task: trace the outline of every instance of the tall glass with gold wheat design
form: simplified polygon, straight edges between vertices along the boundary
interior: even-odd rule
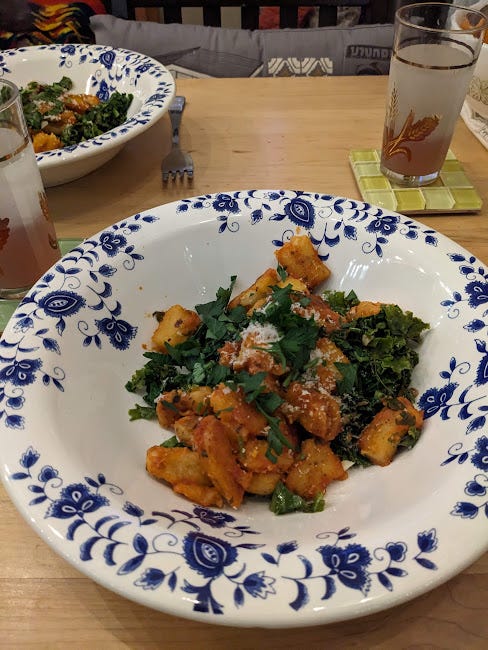
[[[18,89],[13,83],[0,79],[0,298],[22,298],[32,286],[61,256],[53,224],[50,220],[45,192],[22,109],[22,104]]]
[[[482,44],[484,31],[488,24],[486,17],[481,12],[472,23],[477,26],[467,30],[458,28],[455,18],[456,12],[465,11],[461,6],[443,3],[418,3],[402,7],[396,12],[394,44],[390,68],[381,160],[381,172],[399,185],[418,186],[432,183],[437,179],[451,142],[455,125],[461,110]]]

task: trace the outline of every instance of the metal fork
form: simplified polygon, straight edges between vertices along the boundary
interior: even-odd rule
[[[191,155],[180,148],[179,139],[179,132],[182,115],[186,101],[184,96],[175,96],[169,108],[169,112],[172,129],[172,148],[168,155],[164,158],[161,164],[162,177],[163,183],[167,182],[170,176],[175,180],[178,174],[181,178],[185,173],[191,180],[193,176],[194,167]]]

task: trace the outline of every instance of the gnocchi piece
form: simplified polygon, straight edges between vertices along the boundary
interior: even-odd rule
[[[219,350],[219,362],[220,364],[228,367],[232,367],[235,361],[239,354],[240,348],[240,341],[226,341],[223,346]]]
[[[416,409],[406,397],[398,397],[379,411],[372,420],[363,430],[359,439],[359,446],[361,453],[365,456],[374,464],[384,466],[390,464],[402,439],[411,427],[421,430],[423,422],[423,411]]]
[[[285,279],[280,281],[277,286],[280,288],[284,288],[290,286],[292,292],[296,292],[307,295],[310,295],[310,292],[307,286],[303,280],[288,275]]]
[[[349,360],[339,347],[328,338],[323,337],[317,340],[316,346],[315,350],[311,352],[311,359],[316,361],[317,365],[313,369],[321,386],[329,392],[334,392],[337,383],[342,377],[341,373],[335,364],[338,363],[349,363]]]
[[[203,418],[200,422],[195,432],[194,438],[199,451],[201,460],[208,476],[218,491],[232,507],[237,508],[241,505],[245,489],[249,483],[250,477],[240,466],[233,451],[229,435],[229,428],[214,416],[209,415]]]
[[[161,394],[156,405],[156,416],[161,427],[166,428],[171,428],[179,417],[181,417],[181,414],[175,403],[176,398],[178,394],[178,390],[174,390]]]
[[[173,486],[173,490],[177,493],[181,494],[192,501],[206,507],[214,506],[221,508],[224,504],[224,500],[216,488],[189,483],[179,483]]]
[[[63,110],[62,112],[54,116],[51,116],[51,118],[46,125],[43,130],[47,133],[52,133],[57,135],[61,135],[66,126],[75,124],[77,120],[75,113],[71,110]]]
[[[279,264],[284,267],[290,276],[301,279],[310,290],[315,287],[330,277],[330,271],[326,265],[321,261],[317,252],[308,236],[303,235],[293,237],[280,248],[275,254]]]
[[[32,138],[34,150],[37,153],[43,152],[62,147],[62,143],[58,136],[52,133],[45,133],[41,131],[41,132],[34,134]]]
[[[164,480],[170,484],[175,492],[182,494],[192,499],[201,505],[222,507],[223,500],[221,495],[212,484],[205,470],[199,454],[185,447],[166,448],[161,446],[153,446],[146,451],[146,468],[149,474],[158,479]]]
[[[226,342],[219,352],[219,357],[221,362],[237,371],[245,370],[251,374],[256,374],[260,372],[268,373],[275,376],[279,376],[285,373],[288,369],[281,362],[276,360],[271,351],[273,343],[279,340],[280,336],[276,328],[269,326],[265,327],[253,325],[249,325],[241,334],[241,341]]]
[[[279,288],[284,288],[289,286],[292,292],[297,292],[302,294],[309,295],[310,293],[308,288],[302,280],[288,276],[283,280],[282,280],[275,285]],[[248,309],[247,314],[251,316],[255,311],[264,308],[270,299],[270,295],[268,295],[257,300],[252,307]]]
[[[180,305],[177,304],[170,307],[164,314],[152,336],[152,343],[155,350],[161,352],[167,352],[166,344],[174,346],[187,340],[196,330],[200,324],[201,320],[195,311],[186,309]]]
[[[283,478],[281,472],[271,472],[269,473],[252,473],[251,479],[247,488],[247,492],[257,495],[264,496],[271,495],[279,481]]]
[[[252,308],[257,301],[267,296],[271,293],[271,287],[276,285],[279,281],[279,277],[277,272],[275,269],[269,268],[260,276],[256,280],[252,285],[240,293],[229,302],[229,308],[232,309],[240,305],[248,309]]]
[[[253,405],[247,402],[241,389],[234,391],[223,384],[219,384],[214,390],[210,397],[210,405],[215,415],[232,429],[236,442],[239,437],[245,440],[251,435],[257,435],[263,431],[267,425],[267,420]]]
[[[297,460],[291,468],[285,480],[286,487],[291,491],[306,499],[312,499],[324,492],[327,486],[333,481],[346,479],[347,475],[338,456],[333,453],[329,444],[316,439],[307,439],[303,443]]]
[[[276,462],[270,461],[266,455],[268,444],[265,439],[251,438],[243,445],[239,460],[245,469],[254,473],[266,473],[279,471],[278,473],[287,471],[294,461],[295,453],[296,439],[290,440],[292,447],[284,447],[282,453],[277,457]],[[283,426],[279,427],[283,430]]]
[[[175,421],[173,426],[175,434],[180,442],[188,447],[192,448],[194,445],[194,433],[201,419],[199,415],[187,415],[180,418]]]
[[[292,382],[285,394],[286,402],[292,407],[284,410],[290,422],[297,421],[310,433],[326,441],[333,440],[339,433],[342,425],[341,421],[340,408],[338,400],[325,391],[321,391],[304,385],[298,382]]]
[[[382,303],[376,302],[366,301],[362,301],[356,305],[350,308],[346,315],[346,320],[350,321],[354,320],[358,318],[362,318],[375,315],[381,311]]]
[[[342,316],[333,310],[319,295],[311,294],[308,298],[308,305],[303,305],[297,302],[292,305],[292,310],[303,318],[313,318],[325,331],[328,334],[340,328],[342,321]]]
[[[70,94],[65,96],[64,102],[67,109],[71,110],[76,113],[83,114],[92,108],[100,103],[100,99],[96,95],[80,94]]]
[[[212,392],[212,388],[205,386],[197,386],[188,391],[176,389],[161,394],[158,399],[156,406],[156,414],[160,425],[164,428],[171,428],[179,417],[190,414],[203,415],[208,413],[210,409],[210,396]]]

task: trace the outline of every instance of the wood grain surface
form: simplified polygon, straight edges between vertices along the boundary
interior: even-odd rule
[[[59,237],[86,237],[136,212],[188,196],[242,189],[300,189],[361,199],[347,161],[350,148],[380,147],[386,89],[386,77],[178,80],[177,92],[187,97],[181,135],[183,145],[191,152],[196,167],[192,185],[186,180],[162,187],[159,166],[170,145],[169,116],[127,145],[110,163],[82,179],[47,191],[49,204]],[[456,650],[488,647],[488,554],[481,558],[445,584],[404,605],[363,619],[325,626],[280,630],[244,629],[206,624],[172,617],[130,602],[85,577],[50,549],[23,520],[0,485],[0,648],[155,648],[203,650],[272,648],[305,650],[346,648],[411,649],[439,648]],[[423,217],[418,220],[449,236],[488,264],[488,153],[460,120],[451,146],[484,200],[484,209],[477,215]]]

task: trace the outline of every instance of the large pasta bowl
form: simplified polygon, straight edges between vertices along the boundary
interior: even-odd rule
[[[127,118],[122,124],[101,135],[68,147],[61,148],[36,154],[37,161],[45,187],[62,184],[79,178],[98,168],[116,155],[125,144],[157,122],[165,113],[175,92],[175,83],[169,71],[160,63],[137,52],[105,46],[68,44],[27,47],[0,52],[0,76],[10,80],[21,88],[31,81],[51,84],[65,75],[73,80],[73,92],[94,94],[105,102],[114,91],[132,93],[134,97],[128,111]]]
[[[5,487],[21,514],[53,549],[87,576],[131,600],[174,615],[224,625],[278,627],[317,625],[362,616],[405,602],[447,581],[488,550],[487,325],[487,271],[483,264],[448,238],[411,219],[347,198],[285,190],[227,192],[191,198],[134,215],[87,239],[68,254],[37,283],[14,313],[0,341],[0,471]],[[136,404],[134,395],[125,390],[125,383],[144,362],[143,355],[155,326],[152,313],[177,303],[187,307],[213,299],[218,288],[237,275],[236,292],[248,286],[264,268],[275,265],[274,251],[298,231],[309,236],[332,272],[326,287],[347,291],[353,288],[361,299],[397,303],[429,323],[412,383],[418,390],[417,405],[425,411],[425,428],[415,448],[401,452],[388,467],[350,468],[349,479],[329,485],[323,512],[273,515],[264,499],[247,497],[239,510],[201,507],[172,492],[168,486],[151,478],[145,471],[145,450],[171,436],[154,421],[129,421],[128,411]]]

